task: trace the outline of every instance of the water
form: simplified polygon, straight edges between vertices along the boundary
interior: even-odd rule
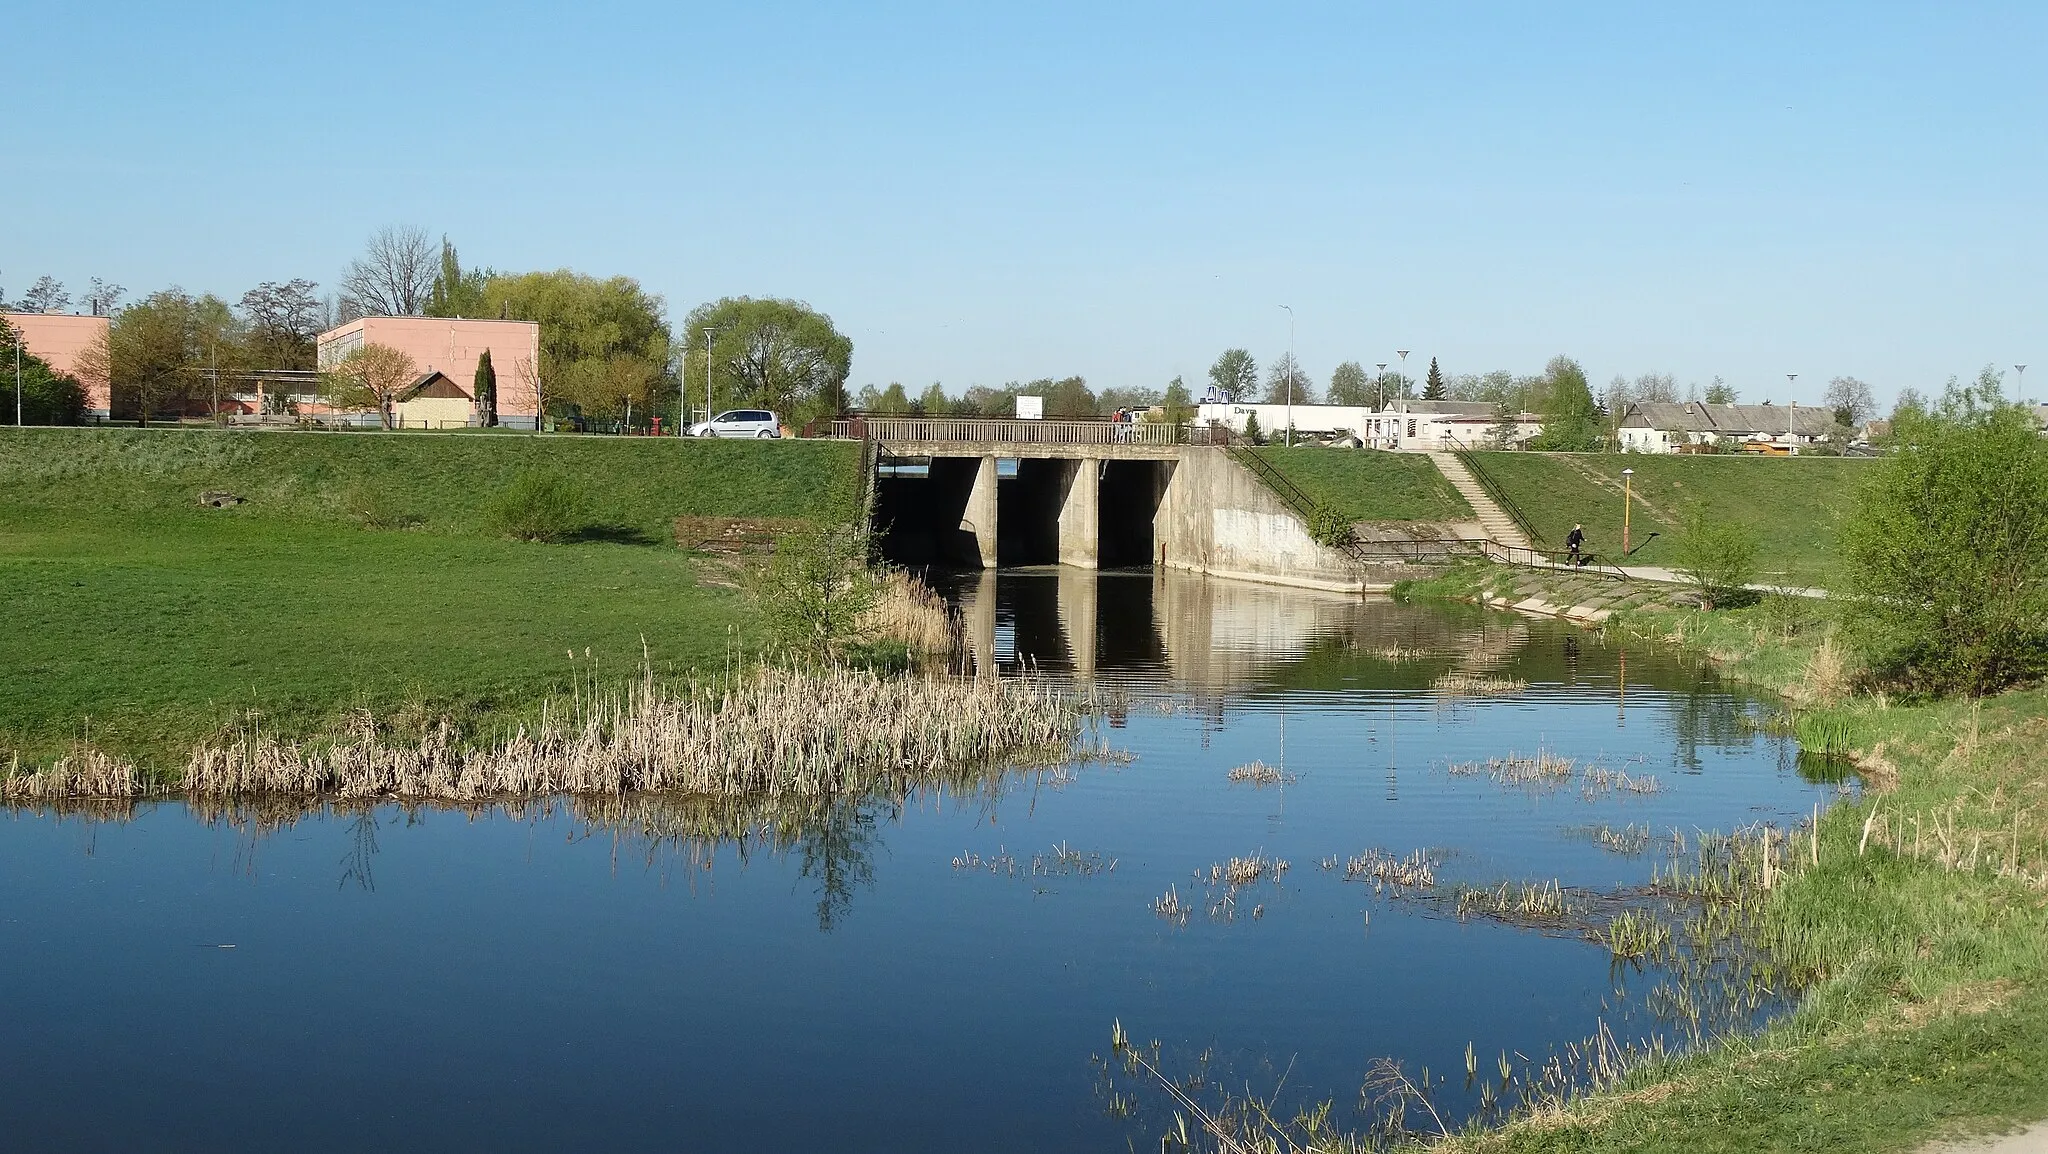
[[[1446,880],[1550,879],[1607,889],[1646,881],[1654,857],[1621,857],[1574,831],[1593,824],[1724,830],[1765,819],[1793,825],[1839,788],[1805,780],[1788,745],[1742,724],[1763,706],[1678,660],[1615,649],[1563,624],[1167,576],[1049,571],[1008,574],[958,586],[976,648],[994,667],[1087,676],[1122,703],[1093,736],[1136,758],[1015,774],[974,797],[928,795],[793,814],[685,813],[685,830],[773,818],[779,832],[740,840],[658,840],[566,802],[515,813],[438,810],[303,814],[266,830],[160,803],[111,821],[20,811],[0,823],[0,1131],[13,1146],[269,1148],[651,1146],[710,1149],[975,1150],[1119,1149],[1156,1142],[1159,1096],[1100,1064],[1116,1020],[1180,1074],[1200,1068],[1295,1098],[1355,1099],[1369,1060],[1384,1054],[1455,1077],[1439,1100],[1467,1110],[1463,1053],[1544,1055],[1605,1025],[1624,1041],[1669,1030],[1644,1004],[1657,973],[1617,969],[1603,946],[1387,899],[1316,865],[1325,856],[1439,847]],[[1448,764],[1538,748],[1659,780],[1656,794],[1528,791],[1446,771]],[[1246,887],[1230,921],[1209,916],[1196,872],[1254,850],[1292,862],[1282,881]],[[1528,683],[1517,692],[1457,699],[1429,687],[1454,670]],[[1285,770],[1289,785],[1229,784],[1228,769],[1256,758]],[[1171,886],[1198,906],[1184,926],[1156,917],[1150,905]]]

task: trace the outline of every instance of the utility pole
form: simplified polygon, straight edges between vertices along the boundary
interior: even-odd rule
[[[1289,305],[1281,304],[1280,307],[1288,312],[1290,320],[1290,335],[1288,357],[1289,366],[1286,382],[1286,401],[1287,427],[1283,443],[1290,448],[1294,429],[1292,411],[1292,386],[1297,367],[1294,351],[1295,345],[1295,315]]]
[[[1622,545],[1624,560],[1630,551],[1630,515],[1632,503],[1632,478],[1634,471],[1632,467],[1621,470],[1624,480],[1624,514],[1622,532]]]
[[[17,426],[21,428],[24,424],[23,415],[23,382],[21,358],[22,340],[18,328],[14,333],[14,361],[16,392],[16,406]]]
[[[1793,451],[1796,452],[1797,440],[1795,423],[1797,402],[1795,398],[1789,395],[1792,384],[1797,378],[1799,374],[1795,372],[1786,374],[1788,382],[1788,442]]]

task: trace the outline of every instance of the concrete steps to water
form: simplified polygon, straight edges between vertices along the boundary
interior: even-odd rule
[[[1435,451],[1428,454],[1439,470],[1473,509],[1477,520],[1488,537],[1503,545],[1532,549],[1533,544],[1514,521],[1487,493],[1456,453]]]

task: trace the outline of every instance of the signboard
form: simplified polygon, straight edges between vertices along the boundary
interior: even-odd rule
[[[1015,397],[1016,409],[1015,415],[1017,419],[1037,420],[1043,419],[1044,397],[1033,395],[1019,395]]]

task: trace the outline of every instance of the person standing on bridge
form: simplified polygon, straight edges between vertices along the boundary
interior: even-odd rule
[[[1575,566],[1583,566],[1585,559],[1582,553],[1585,539],[1582,524],[1575,523],[1573,528],[1567,536],[1566,542],[1568,557],[1568,563]]]

